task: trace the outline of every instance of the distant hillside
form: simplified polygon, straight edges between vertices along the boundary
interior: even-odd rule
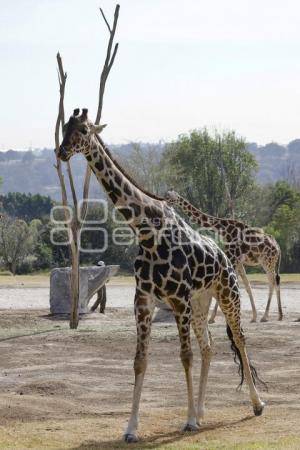
[[[9,150],[5,152],[0,152],[0,173],[3,183],[0,187],[0,192],[4,194],[11,192],[38,193],[42,195],[48,195],[55,200],[61,200],[60,189],[56,170],[54,166],[56,162],[54,151],[49,149],[26,151],[19,151]],[[83,186],[86,164],[84,158],[80,155],[72,157],[71,163],[74,179],[75,177],[77,186]],[[102,190],[93,175],[91,180],[90,193],[91,199],[94,195],[97,198],[104,196]],[[130,149],[130,145],[124,145],[120,146],[112,146],[112,151],[116,154],[122,154],[126,157]],[[68,191],[70,193],[68,182],[68,177],[65,178]],[[82,192],[77,192],[78,198],[82,198]],[[61,165],[65,170],[65,164]]]
[[[0,176],[4,180],[0,189],[3,194],[10,192],[39,193],[43,195],[48,195],[56,200],[60,200],[60,191],[56,171],[54,167],[55,159],[53,150],[47,149],[42,150],[26,151],[19,151],[9,150],[4,152],[0,152]],[[296,178],[300,178],[300,139],[293,140],[286,146],[282,146],[275,143],[271,143],[264,146],[259,146],[255,143],[251,143],[247,144],[247,149],[254,155],[258,162],[259,166],[259,170],[257,176],[258,182],[263,184],[272,183],[280,179],[287,179],[291,181]],[[72,169],[78,185],[82,187],[86,165],[82,157],[79,155],[72,158]],[[130,143],[125,145],[109,146],[118,159],[126,158],[130,151],[131,147]],[[96,197],[103,196],[103,192],[96,181],[94,176],[92,178],[90,194]],[[157,148],[160,153],[163,149],[163,145],[158,143]],[[82,197],[79,191],[77,196]],[[145,152],[148,147],[145,145]]]
[[[276,182],[277,180],[282,179],[290,181],[294,181],[294,179],[299,179],[300,175],[300,139],[297,139],[290,142],[287,146],[283,146],[276,143],[270,143],[263,146],[259,146],[255,143],[249,143],[247,146],[248,151],[254,155],[259,165],[259,170],[257,176],[258,182],[264,184]]]

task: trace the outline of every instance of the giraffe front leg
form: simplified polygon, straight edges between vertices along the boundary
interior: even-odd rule
[[[238,268],[237,270],[243,281],[246,291],[247,292],[250,299],[252,310],[252,318],[251,322],[253,323],[257,321],[257,312],[254,300],[252,291],[251,286],[246,273],[244,266],[241,263]]]
[[[192,432],[191,431],[199,431],[199,426],[197,422],[196,412],[194,402],[193,386],[192,367],[193,354],[192,353],[190,337],[190,327],[192,312],[190,302],[186,299],[172,299],[170,302],[174,311],[176,321],[179,335],[181,348],[180,355],[182,363],[184,368],[186,379],[188,399],[188,403],[187,422],[182,431]]]
[[[270,306],[273,294],[275,282],[275,277],[274,273],[269,273],[271,272],[267,273],[269,284],[269,294],[266,309],[262,318],[261,317],[261,322],[267,322],[269,314]]]
[[[197,338],[201,354],[201,367],[199,389],[197,408],[197,415],[199,423],[204,416],[205,408],[205,397],[209,371],[212,354],[212,341],[210,333],[208,329],[208,313],[212,295],[205,293],[200,297],[193,296],[192,301],[192,307],[193,311],[192,324],[194,332]]]
[[[147,365],[147,358],[151,327],[152,317],[154,309],[154,302],[151,297],[141,293],[137,289],[135,299],[135,315],[137,331],[137,341],[136,354],[134,362],[135,381],[131,414],[125,434],[123,439],[128,443],[137,442],[138,438],[137,436],[138,422],[139,407],[144,377]]]

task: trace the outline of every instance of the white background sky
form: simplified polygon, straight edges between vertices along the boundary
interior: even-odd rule
[[[102,121],[109,124],[103,135],[106,142],[120,143],[135,140],[152,141],[173,139],[179,134],[204,125],[235,130],[249,141],[286,143],[300,135],[300,1],[294,0],[121,0],[118,39],[120,47],[107,87]],[[89,107],[90,117],[95,117],[100,69],[103,63],[108,34],[98,9],[101,5],[111,21],[115,3],[111,0],[0,0],[0,150],[34,147],[53,147],[53,130],[57,112],[58,88],[56,69],[56,52],[60,50],[68,76],[65,103],[67,116],[77,107]]]

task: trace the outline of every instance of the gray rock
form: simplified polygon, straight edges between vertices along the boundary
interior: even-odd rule
[[[112,276],[116,274],[119,269],[119,265],[113,265],[109,266],[100,266],[80,267],[80,285],[79,308],[79,313],[85,313],[89,312],[88,303],[92,297]],[[51,271],[50,280],[50,310],[51,314],[69,314],[71,309],[70,272],[71,274],[71,270],[68,266],[67,268],[56,268]]]
[[[174,314],[171,308],[167,303],[161,302],[157,302],[156,305],[155,311],[154,313],[153,322],[174,322],[175,320]]]

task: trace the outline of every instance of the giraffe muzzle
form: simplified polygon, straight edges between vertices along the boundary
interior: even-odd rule
[[[59,158],[63,161],[65,162],[68,161],[69,158],[67,150],[66,151],[65,147],[61,146],[59,147],[58,158]]]

